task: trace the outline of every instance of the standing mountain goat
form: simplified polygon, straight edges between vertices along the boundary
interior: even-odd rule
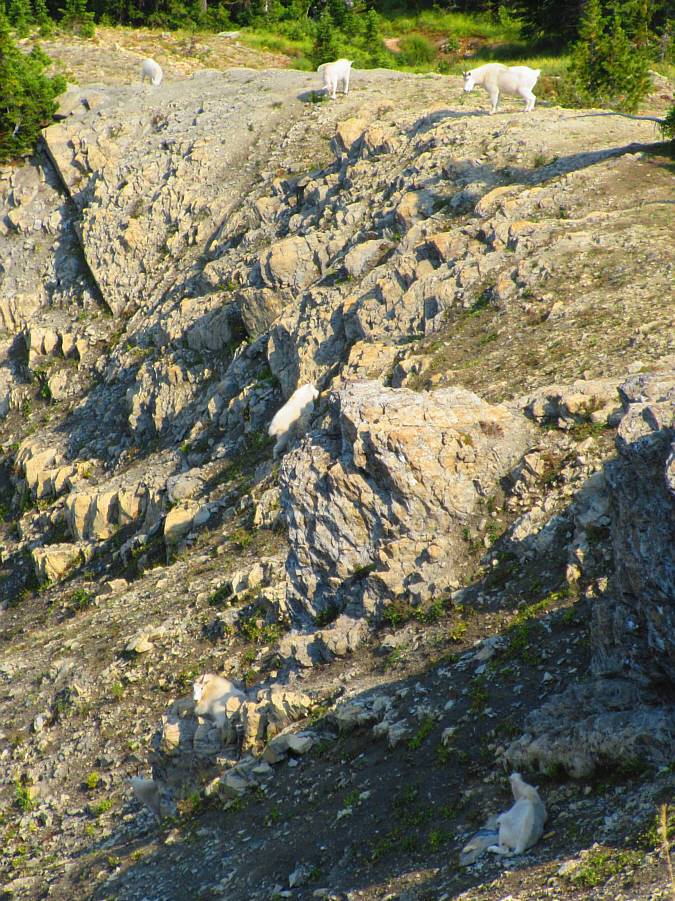
[[[298,388],[277,412],[272,419],[268,428],[268,435],[277,438],[273,453],[275,459],[281,455],[293,437],[302,433],[306,428],[313,409],[314,400],[318,397],[319,391],[311,384],[305,384]]]
[[[520,96],[525,100],[525,113],[533,110],[536,99],[532,91],[540,74],[540,70],[534,70],[526,66],[508,67],[498,63],[489,63],[473,70],[463,73],[464,83],[464,92],[470,92],[476,84],[483,86],[489,95],[492,105],[491,114],[496,112],[499,100],[500,92]]]
[[[344,95],[348,93],[351,68],[353,62],[346,59],[340,59],[333,62],[320,65],[317,70],[323,77],[324,90],[331,95],[331,99],[336,99],[336,93],[339,82],[342,82]]]
[[[491,845],[487,850],[503,855],[513,854],[517,856],[536,843],[543,833],[543,826],[547,818],[547,812],[536,789],[532,786],[524,782],[520,774],[513,772],[509,778],[515,801],[511,808],[497,817],[499,832],[498,845]]]
[[[160,86],[163,76],[162,70],[159,64],[151,58],[147,58],[143,60],[141,67],[141,83],[143,83],[147,77],[153,86]]]

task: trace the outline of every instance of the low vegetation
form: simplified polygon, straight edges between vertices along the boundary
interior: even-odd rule
[[[9,23],[0,10],[0,95],[3,99],[0,109],[0,163],[20,156],[30,151],[39,135],[40,129],[52,119],[57,105],[55,99],[65,89],[66,83],[64,76],[47,77],[42,72],[50,61],[37,44],[29,55],[22,53],[11,38]]]
[[[10,30],[18,37],[51,36],[56,29],[86,38],[94,37],[96,25],[132,25],[174,30],[186,29],[186,51],[199,40],[197,30],[219,32],[234,26],[239,40],[251,48],[283,55],[296,68],[309,69],[342,56],[353,60],[356,68],[385,67],[417,72],[460,73],[469,56],[481,63],[488,61],[524,64],[542,71],[536,94],[567,106],[602,106],[633,112],[651,87],[648,69],[656,64],[669,75],[673,67],[672,29],[665,1],[622,0],[618,5],[599,0],[577,5],[561,17],[557,3],[528,0],[504,0],[498,5],[486,2],[447,5],[420,1],[412,14],[408,4],[384,0],[347,4],[342,0],[331,0],[309,6],[300,0],[280,0],[210,4],[183,0],[167,5],[151,2],[140,8],[111,4],[103,0],[68,0],[63,8],[53,8],[43,0],[14,0],[0,19],[0,86],[3,96],[11,98],[0,113],[0,162],[30,151],[41,129],[53,116],[56,96],[66,87],[63,75],[47,78],[42,73],[48,60],[36,44],[30,54],[22,53],[13,42]],[[672,138],[672,114],[663,124],[664,137]]]

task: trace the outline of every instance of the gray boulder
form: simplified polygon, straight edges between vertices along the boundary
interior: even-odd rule
[[[389,389],[374,381],[351,381],[330,395],[327,428],[310,434],[301,447],[285,457],[280,473],[281,503],[287,519],[290,548],[287,563],[289,605],[297,625],[334,606],[354,617],[380,614],[383,604],[400,597],[415,605],[423,604],[457,583],[464,560],[461,531],[477,517],[479,500],[494,495],[500,479],[507,475],[525,450],[530,429],[525,419],[500,405],[489,405],[470,392],[455,387],[421,395],[405,389]]]

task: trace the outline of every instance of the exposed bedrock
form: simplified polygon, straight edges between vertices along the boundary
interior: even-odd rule
[[[645,686],[662,685],[672,691],[675,684],[675,372],[632,376],[619,390],[626,412],[619,426],[616,442],[618,457],[605,468],[609,488],[611,526],[616,572],[608,594],[595,605],[592,636],[594,672],[599,675],[621,673]]]
[[[673,602],[675,598],[675,372],[632,375],[619,389],[624,411],[616,436],[617,458],[607,464],[604,471],[615,569],[605,593],[594,602],[591,625],[592,669],[595,679],[584,685],[574,685],[528,717],[528,733],[511,745],[507,757],[514,767],[534,767],[549,772],[560,766],[581,779],[597,769],[623,762],[662,765],[672,760],[675,742],[675,615]]]
[[[298,625],[332,606],[355,617],[377,614],[385,603],[401,596],[415,605],[426,603],[450,588],[457,587],[463,564],[461,531],[477,517],[479,501],[494,495],[525,449],[531,428],[524,418],[501,405],[490,405],[465,389],[449,388],[426,394],[385,388],[376,381],[354,380],[330,395],[326,429],[311,433],[301,446],[285,458],[280,472],[281,502],[288,521],[290,550],[287,561],[290,609]]]

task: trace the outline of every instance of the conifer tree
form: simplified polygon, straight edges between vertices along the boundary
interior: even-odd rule
[[[50,61],[44,52],[36,45],[30,55],[23,54],[13,42],[6,17],[0,11],[0,162],[16,158],[30,151],[40,133],[40,129],[52,119],[56,106],[55,97],[65,90],[66,82],[64,76],[47,77],[42,74],[45,67]]]
[[[33,8],[35,20],[39,28],[40,34],[45,37],[51,36],[54,31],[54,21],[49,16],[46,0],[33,0]]]
[[[335,26],[342,29],[344,26],[347,15],[347,8],[344,0],[327,0],[325,8],[328,11]]]
[[[13,27],[17,37],[22,38],[27,37],[30,32],[30,26],[33,21],[33,14],[30,0],[10,0],[7,6],[7,17],[9,24]]]
[[[637,44],[637,37],[646,34],[644,19],[640,17],[642,0],[628,0],[604,13],[601,0],[589,0],[579,31],[579,39],[572,49],[570,65],[560,93],[561,102],[576,106],[603,105],[633,113],[649,88],[647,46]],[[624,29],[622,12],[631,23],[631,38]]]
[[[675,104],[670,109],[660,126],[664,140],[668,140],[675,143]]]
[[[94,13],[87,10],[87,0],[66,0],[65,8],[60,10],[62,14],[62,25],[84,38],[93,37],[95,33],[94,20]]]
[[[312,57],[313,61],[316,66],[335,60],[338,54],[336,30],[328,8],[325,8],[320,17],[317,26],[316,34],[312,50]]]

